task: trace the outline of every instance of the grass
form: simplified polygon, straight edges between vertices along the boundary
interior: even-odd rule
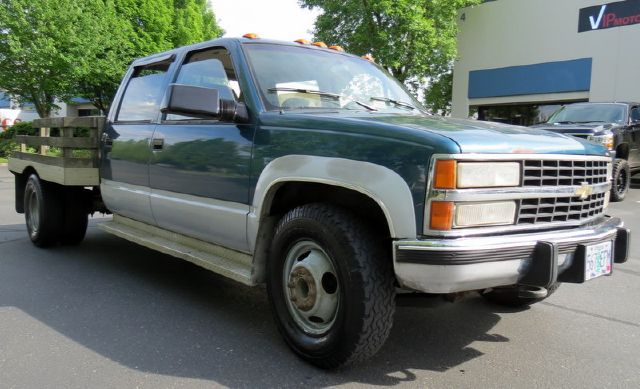
[[[4,164],[8,162],[7,158],[1,157],[0,158],[0,164]]]

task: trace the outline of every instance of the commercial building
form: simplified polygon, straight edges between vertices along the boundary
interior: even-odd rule
[[[611,3],[595,0],[496,0],[463,9],[459,15],[458,58],[455,64],[454,77],[452,117],[476,116],[481,119],[527,125],[543,121],[562,104],[583,101],[640,101],[640,0],[629,0]]]

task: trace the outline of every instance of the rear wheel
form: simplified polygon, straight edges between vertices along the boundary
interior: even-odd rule
[[[355,216],[340,208],[322,204],[310,204],[293,209],[284,216],[277,225],[268,262],[268,292],[279,330],[290,347],[304,359],[322,368],[334,368],[356,362],[374,355],[384,343],[390,331],[395,307],[392,266],[382,244]]]
[[[25,217],[28,233],[31,240],[37,247],[48,247],[58,242],[62,225],[62,220],[63,204],[59,188],[53,184],[41,181],[36,174],[31,174],[28,179],[25,187],[24,198]]]
[[[622,159],[616,159],[614,163],[612,171],[612,177],[611,200],[615,202],[621,201],[625,198],[630,185],[631,178],[629,165],[627,161]]]
[[[64,198],[64,219],[63,228],[60,239],[62,244],[71,245],[76,245],[82,242],[85,236],[88,224],[88,210],[86,197],[83,189],[70,187],[65,189]]]

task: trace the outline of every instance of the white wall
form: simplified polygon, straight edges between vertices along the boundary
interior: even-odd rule
[[[585,98],[591,101],[640,100],[640,25],[636,25],[578,33],[579,9],[595,5],[606,4],[609,0],[499,0],[463,9],[460,15],[464,14],[465,20],[459,20],[458,59],[455,63],[452,116],[457,117],[467,117],[470,105],[575,100]],[[469,100],[468,95],[469,71],[570,60],[580,58],[593,58],[591,88],[590,92],[580,92],[540,95],[515,96]]]

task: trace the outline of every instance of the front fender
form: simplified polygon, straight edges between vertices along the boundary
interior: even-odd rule
[[[318,183],[336,186],[362,193],[376,202],[384,213],[389,226],[391,237],[395,239],[412,238],[417,237],[414,205],[410,190],[405,180],[395,172],[383,166],[366,162],[337,158],[299,155],[290,155],[275,159],[268,164],[262,172],[258,180],[251,209],[249,215],[247,228],[249,245],[251,249],[255,248],[258,231],[262,219],[266,216],[274,194],[280,184],[291,182],[303,182]]]

